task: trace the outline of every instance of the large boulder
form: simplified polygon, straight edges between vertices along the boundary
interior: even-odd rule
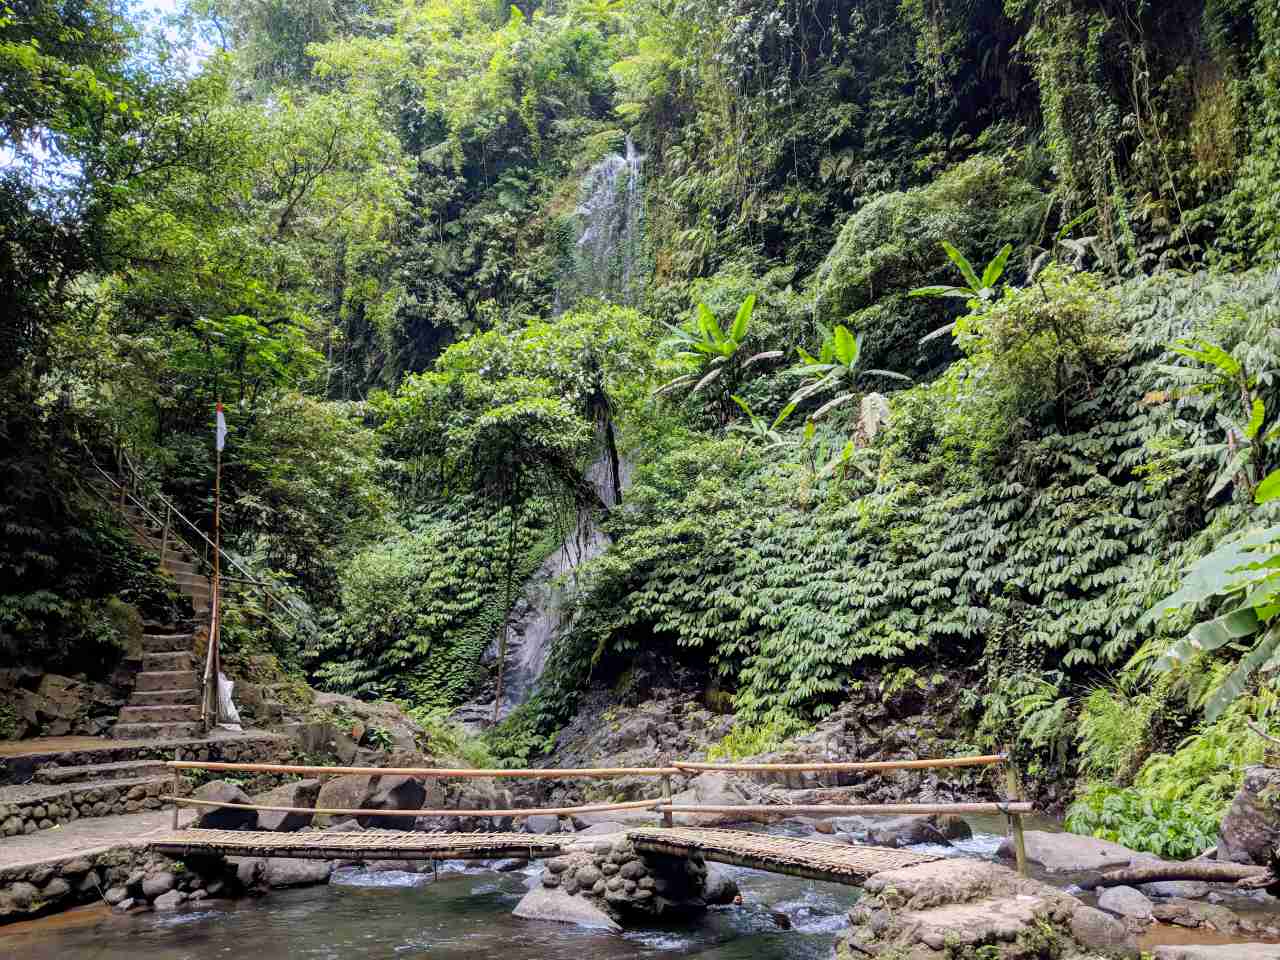
[[[1142,920],[1151,919],[1153,902],[1139,891],[1129,886],[1120,885],[1105,889],[1098,897],[1098,907],[1119,916]]]
[[[317,808],[348,810],[361,809],[364,801],[370,790],[372,778],[366,775],[344,775],[325,781],[321,787],[315,804]],[[334,821],[351,819],[347,815],[336,814],[330,815]]]
[[[255,829],[258,822],[257,811],[249,809],[238,810],[233,807],[209,808],[199,819],[198,826],[207,829]],[[225,780],[215,780],[198,787],[193,794],[195,799],[228,804],[248,805],[253,801],[240,787]]]
[[[934,844],[944,846],[951,846],[951,842],[929,817],[921,816],[903,816],[888,818],[872,827],[867,834],[868,840],[871,844],[896,848],[919,844]]]
[[[739,894],[739,888],[732,872],[729,868],[718,864],[708,864],[704,882],[703,893],[703,898],[708,905],[730,905]]]
[[[329,881],[333,868],[333,863],[328,861],[288,858],[271,858],[264,861],[263,878],[267,885],[273,889],[324,884]]]
[[[413,830],[418,810],[422,809],[427,794],[422,780],[413,777],[396,775],[379,777],[370,787],[370,792],[361,803],[362,808],[371,810],[408,811],[404,817],[370,816],[361,816],[357,818],[362,826],[401,830]]]
[[[732,807],[748,804],[752,799],[747,787],[736,778],[724,772],[710,771],[700,774],[691,781],[688,788],[675,796],[675,804],[690,804]],[[674,813],[674,822],[679,825],[707,826],[754,821],[768,820],[760,815],[730,812],[684,813]]]
[[[1042,831],[1026,831],[1024,835],[1027,860],[1051,872],[1066,873],[1080,873],[1130,865],[1141,854],[1110,841],[1068,833],[1053,833]],[[1006,838],[999,847],[998,856],[1010,860],[1015,859],[1012,839]]]
[[[1225,945],[1216,945],[1156,946],[1153,951],[1154,960],[1280,960],[1280,944],[1250,943],[1237,943]]]
[[[525,895],[513,910],[514,915],[523,919],[567,923],[590,928],[598,928],[618,932],[622,929],[616,921],[591,901],[583,897],[568,894],[560,886],[550,887],[538,884]]]
[[[286,783],[255,797],[253,801],[256,805],[301,808],[315,808],[320,788],[320,780],[308,779]],[[300,830],[312,824],[314,813],[290,813],[278,811],[258,811],[258,830],[285,832]]]
[[[1272,851],[1280,842],[1280,769],[1257,765],[1246,769],[1243,783],[1220,827],[1217,859],[1227,861],[1265,865]]]

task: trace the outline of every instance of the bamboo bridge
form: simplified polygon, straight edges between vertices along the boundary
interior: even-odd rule
[[[621,832],[642,853],[713,861],[822,881],[859,886],[874,874],[930,862],[940,858],[916,851],[765,834],[747,830],[674,826],[673,814],[860,815],[1001,814],[1008,817],[1020,874],[1026,871],[1021,817],[1034,811],[1032,804],[1020,800],[1016,773],[1005,754],[957,758],[869,763],[759,764],[674,763],[665,768],[524,769],[362,768],[172,761],[177,805],[353,817],[407,816],[506,817],[648,810],[661,816],[660,826],[627,828]],[[259,806],[177,797],[181,769],[322,776],[358,774],[372,776],[400,775],[427,778],[602,778],[620,776],[649,776],[661,779],[662,797],[635,801],[548,808],[401,810]],[[1007,766],[1009,798],[1002,802],[914,804],[722,805],[678,803],[672,801],[670,779],[674,774],[720,771],[741,773],[827,771],[857,772],[999,765]],[[178,828],[178,806],[174,809],[174,831],[149,841],[154,852],[177,857],[200,856],[276,857],[325,860],[488,860],[512,858],[545,859],[567,854],[579,839],[573,835],[545,835],[511,832],[454,833],[373,829],[358,833],[333,833],[316,830],[288,832]]]

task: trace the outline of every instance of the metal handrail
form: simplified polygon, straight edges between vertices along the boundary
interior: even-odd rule
[[[162,493],[154,492],[153,496],[163,504],[170,515],[175,515],[193,531],[205,544],[204,563],[208,564],[208,551],[211,547],[228,563],[244,574],[245,578],[222,578],[253,584],[267,597],[287,613],[296,627],[303,628],[303,622],[286,601],[282,600],[268,589],[266,583],[253,577],[252,572],[210,539],[195,523],[188,518]],[[157,525],[168,526],[146,503],[134,495],[131,489],[102,467],[89,449],[84,446],[94,467],[111,485],[119,490],[122,504],[126,497]],[[141,487],[142,474],[133,463],[126,450],[120,445],[118,453],[134,483],[133,490]],[[265,610],[262,615],[284,634],[290,632]],[[186,539],[175,532],[173,536],[195,556],[199,554]]]

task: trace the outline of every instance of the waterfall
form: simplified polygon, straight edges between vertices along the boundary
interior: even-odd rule
[[[569,254],[571,260],[556,290],[557,309],[570,306],[579,299],[595,297],[615,303],[630,304],[637,300],[637,287],[643,278],[643,155],[638,152],[631,138],[627,135],[624,153],[609,155],[592,166],[583,179],[579,201],[573,216],[576,239]]]
[[[563,625],[569,592],[576,586],[575,571],[579,566],[603,553],[610,543],[608,538],[596,523],[593,511],[584,508],[578,512],[574,526],[556,549],[525,584],[521,597],[512,608],[505,625],[509,632],[499,717],[505,717],[533,693],[557,634]],[[490,689],[486,698],[463,705],[453,715],[454,720],[469,728],[480,729],[492,720],[494,690]],[[607,454],[602,454],[588,470],[587,477],[606,506],[615,506],[612,472]],[[485,656],[485,662],[496,668],[499,641],[495,638]],[[630,478],[630,468],[624,461],[619,468],[619,485],[625,490]]]

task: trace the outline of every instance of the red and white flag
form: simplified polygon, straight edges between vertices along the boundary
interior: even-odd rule
[[[223,406],[220,402],[216,404],[216,450],[220,452],[224,449],[227,428]]]

